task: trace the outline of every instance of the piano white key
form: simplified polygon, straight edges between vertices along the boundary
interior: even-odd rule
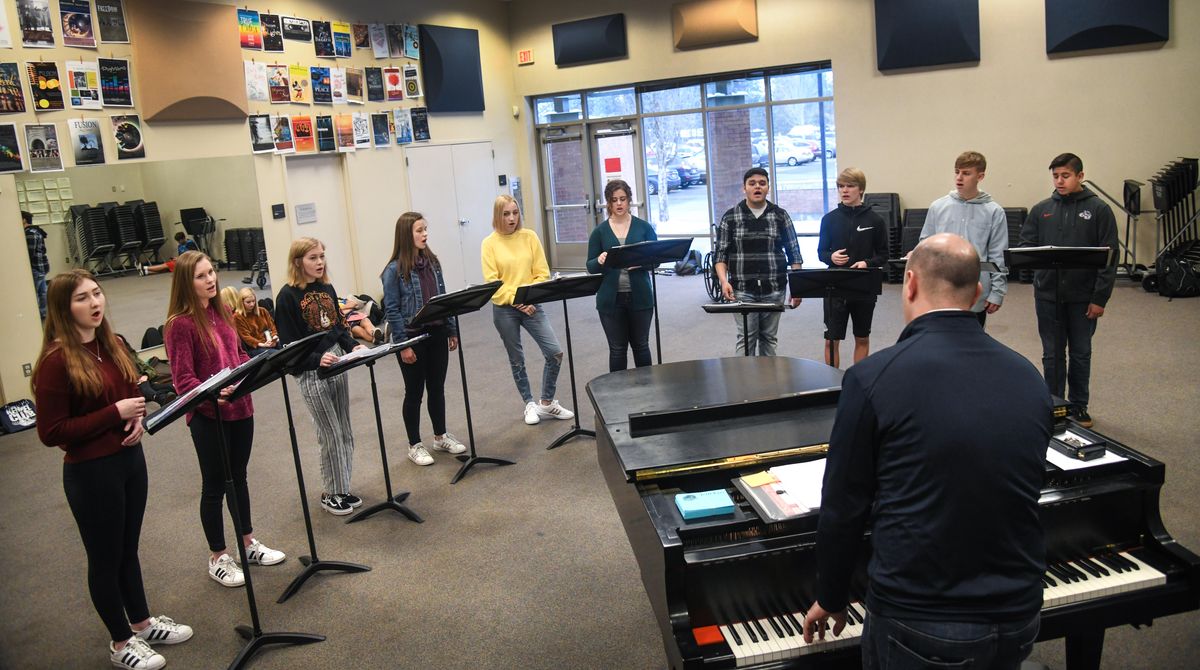
[[[726,642],[735,656],[736,664],[738,668],[751,663],[745,659],[750,655],[746,646],[748,638],[741,636],[740,631],[737,637],[732,633],[729,626],[722,624],[719,628]],[[737,640],[740,636],[741,641],[740,645]]]
[[[1143,588],[1162,585],[1166,585],[1166,575],[1137,558],[1128,553],[1122,552],[1121,556],[1137,564],[1141,569],[1131,573],[1139,578],[1138,587]]]
[[[1131,591],[1166,584],[1166,578],[1164,574],[1128,553],[1120,552],[1120,557],[1138,566],[1138,570],[1128,569],[1118,571],[1095,559],[1090,560],[1103,567],[1109,574],[1097,577],[1086,570],[1079,561],[1070,561],[1068,564],[1084,574],[1084,579],[1077,581],[1064,580],[1050,570],[1046,573],[1058,584],[1043,590],[1043,609],[1068,604],[1101,598]]]

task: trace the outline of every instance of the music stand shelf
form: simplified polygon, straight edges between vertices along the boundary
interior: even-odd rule
[[[414,328],[433,322],[454,319],[459,341],[458,352],[465,410],[468,428],[469,454],[456,457],[462,464],[450,482],[456,485],[476,464],[491,464],[499,466],[514,465],[514,461],[492,457],[479,456],[476,451],[466,372],[462,331],[458,326],[458,316],[477,311],[487,304],[496,291],[502,286],[502,282],[495,281],[453,292],[434,296],[422,307],[408,324]]]
[[[573,349],[567,300],[595,295],[604,278],[602,274],[559,277],[540,283],[518,287],[514,300],[516,304],[534,305],[561,300],[563,305],[565,329],[574,418],[573,427],[549,445],[546,450],[552,450],[579,436],[595,437],[595,431],[581,428],[579,421],[579,413],[575,372],[573,361]]]
[[[656,277],[654,270],[659,264],[666,262],[676,262],[687,256],[694,239],[690,237],[664,240],[650,240],[632,244],[616,246],[608,249],[604,265],[623,269],[637,267],[649,266],[652,283],[652,288],[657,362],[662,365],[661,335],[659,322]]]

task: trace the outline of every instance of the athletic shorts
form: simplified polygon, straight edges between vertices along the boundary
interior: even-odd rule
[[[176,259],[172,258],[173,259],[168,259],[165,263],[169,272],[173,273],[176,265]]]
[[[868,300],[849,300],[841,298],[829,298],[824,300],[824,321],[826,328],[824,339],[839,341],[845,339],[848,321],[853,318],[853,336],[860,338],[865,338],[870,336],[873,314],[877,300],[873,297]]]

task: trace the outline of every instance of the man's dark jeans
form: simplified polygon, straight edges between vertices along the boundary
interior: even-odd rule
[[[1092,350],[1091,341],[1097,325],[1097,319],[1086,319],[1088,303],[1064,303],[1056,316],[1054,301],[1036,299],[1035,308],[1043,354],[1042,359],[1044,375],[1051,394],[1066,399],[1074,405],[1086,408],[1089,402],[1090,367]],[[1056,353],[1055,328],[1061,332]]]
[[[1032,651],[1039,630],[1040,614],[1031,619],[1015,622],[995,623],[941,622],[894,619],[876,615],[868,615],[862,640],[863,667],[867,670],[909,670],[939,668],[988,668],[994,670],[1016,670]]]

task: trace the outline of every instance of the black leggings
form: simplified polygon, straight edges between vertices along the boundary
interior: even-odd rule
[[[142,621],[150,617],[138,557],[139,538],[147,499],[148,478],[142,447],[138,445],[109,456],[78,463],[65,463],[63,467],[63,486],[69,506],[75,518],[87,556],[89,593],[93,604],[114,642],[130,639],[132,633],[129,623]]]
[[[428,391],[428,412],[435,436],[446,433],[444,388],[449,359],[447,330],[443,326],[430,331],[430,337],[412,346],[417,358],[413,364],[404,363],[398,352],[397,356],[405,384],[405,394],[402,407],[402,414],[410,446],[421,442],[420,427],[420,410],[423,392]]]
[[[222,514],[222,498],[225,492],[225,478],[220,451],[221,444],[217,421],[196,412],[189,425],[202,476],[202,489],[200,501],[200,519],[211,552],[223,551],[226,547]],[[254,432],[253,417],[234,421],[222,421],[230,454],[230,463],[239,514],[241,518],[241,536],[252,533],[251,512],[247,481],[247,466],[250,456]]]

